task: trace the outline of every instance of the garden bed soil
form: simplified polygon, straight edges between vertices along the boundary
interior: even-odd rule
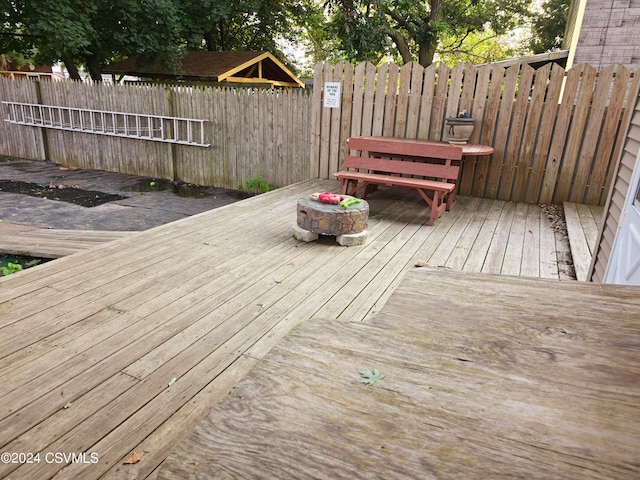
[[[56,185],[52,185],[46,186],[35,183],[16,180],[4,180],[0,179],[0,191],[11,193],[23,194],[40,198],[67,202],[86,207],[94,207],[112,201],[125,199],[126,197],[119,195],[90,190],[84,190],[76,186]]]

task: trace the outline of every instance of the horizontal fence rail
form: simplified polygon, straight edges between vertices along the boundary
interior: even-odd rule
[[[318,63],[314,72],[312,147],[313,170],[320,178],[331,178],[341,167],[347,153],[346,141],[349,136],[368,135],[446,141],[445,119],[464,111],[476,121],[470,142],[493,146],[496,152],[490,157],[479,157],[465,160],[461,176],[460,194],[532,203],[561,203],[566,200],[583,203],[603,204],[611,180],[612,168],[621,146],[620,127],[629,122],[628,113],[635,100],[628,97],[640,77],[639,72],[633,73],[623,66],[611,66],[599,72],[589,65],[580,65],[566,71],[556,64],[549,64],[536,70],[527,65],[507,68],[495,65],[477,66],[460,64],[452,68],[442,64],[426,67],[412,62],[401,67],[387,63],[378,67],[365,63],[355,66],[345,63],[334,65]],[[337,108],[328,108],[324,96],[327,83],[330,105]],[[337,82],[341,87],[338,101],[334,98]]]
[[[210,146],[205,140],[205,130],[204,125],[207,120],[118,112],[26,103],[1,101],[8,107],[8,115],[4,121],[15,124],[79,132],[187,145],[206,147]]]

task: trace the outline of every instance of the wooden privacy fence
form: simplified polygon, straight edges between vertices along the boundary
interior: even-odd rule
[[[0,79],[0,101],[55,106],[82,110],[93,119],[95,111],[119,112],[108,127],[92,125],[91,129],[108,128],[128,130],[118,120],[133,122],[126,113],[171,118],[204,120],[202,147],[0,122],[0,154],[36,160],[46,159],[76,167],[121,172],[235,189],[246,180],[262,175],[268,184],[282,186],[311,178],[330,178],[339,170],[346,155],[346,138],[358,135],[376,135],[437,140],[445,139],[444,119],[466,109],[477,121],[471,142],[492,145],[496,149],[493,157],[465,159],[460,186],[460,194],[533,203],[559,203],[566,200],[582,203],[603,204],[619,150],[640,83],[640,74],[617,65],[598,72],[585,64],[566,71],[551,63],[543,68],[458,65],[452,68],[442,64],[424,68],[414,63],[399,67],[390,63],[381,66],[319,63],[315,68],[313,95],[301,90],[261,90],[242,88],[201,88],[149,85],[116,85]],[[327,82],[340,83],[340,95],[334,98],[338,108],[324,107],[324,87]],[[3,119],[11,114],[9,103],[2,105]],[[164,138],[176,132],[163,132],[157,136]]]
[[[57,128],[16,125],[0,120],[0,155],[39,160],[51,160],[65,165],[169,179],[178,179],[190,183],[236,189],[246,180],[262,176],[268,184],[279,187],[310,178],[310,127],[311,97],[305,90],[168,87],[155,85],[115,85],[93,83],[16,80],[0,77],[0,101],[83,109],[84,129],[96,131],[91,133],[59,129],[62,123],[69,123],[70,116],[53,114],[53,122],[46,108],[43,116]],[[169,121],[165,118],[204,119],[204,132],[197,131],[198,138],[202,135],[208,147],[203,147],[114,136],[117,131],[145,132],[149,128],[189,128],[190,123]],[[141,127],[134,124],[138,116],[125,113],[146,115],[164,118],[150,120]],[[188,136],[188,132],[156,132],[148,137]],[[95,125],[99,118],[95,112],[120,112],[105,116],[105,125]],[[11,114],[10,105],[3,103],[2,120]],[[77,129],[82,114],[74,113]]]
[[[346,155],[346,139],[351,136],[368,135],[437,140],[445,140],[444,120],[465,109],[477,122],[470,142],[491,145],[496,149],[492,158],[477,158],[464,161],[460,187],[460,194],[532,203],[560,203],[566,200],[591,204],[603,204],[619,150],[623,141],[621,137],[635,102],[640,75],[622,66],[612,66],[598,72],[591,66],[581,65],[566,71],[557,65],[549,64],[537,70],[527,65],[504,68],[497,65],[475,66],[461,64],[451,68],[441,64],[424,68],[414,62],[401,67],[391,64],[376,67],[368,63],[357,65],[320,63],[315,66],[312,123],[312,175],[329,179],[339,170]],[[335,109],[324,106],[326,82],[338,82],[342,90]]]

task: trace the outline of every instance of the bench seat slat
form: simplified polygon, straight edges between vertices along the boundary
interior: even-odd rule
[[[347,172],[344,171],[335,173],[335,177],[363,181],[370,183],[381,185],[395,186],[413,188],[422,188],[428,190],[436,190],[447,193],[455,190],[455,184],[425,179],[412,178],[370,173],[352,172]]]

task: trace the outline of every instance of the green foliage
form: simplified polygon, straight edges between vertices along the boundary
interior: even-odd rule
[[[39,0],[0,0],[0,4],[4,9],[4,23],[0,25],[0,53],[14,52],[24,55],[39,64],[49,64],[62,60],[73,78],[79,79],[78,66],[84,65],[94,80],[101,80],[101,70],[107,63],[138,54],[143,64],[159,60],[167,66],[176,66],[186,49],[231,50],[268,50],[285,59],[279,52],[279,40],[297,41],[309,11],[319,10],[314,0],[195,0],[187,2],[178,0]]]
[[[15,263],[10,262],[5,266],[0,267],[0,272],[2,276],[6,276],[23,270],[23,269],[22,265]]]
[[[259,174],[255,176],[244,180],[242,184],[238,186],[238,190],[251,193],[258,194],[267,192],[276,189],[267,183],[264,179],[263,174]]]
[[[16,257],[5,255],[0,256],[0,276],[5,276],[39,264],[42,260],[40,259],[25,257],[16,256]]]
[[[534,54],[543,53],[559,49],[561,49],[565,31],[570,4],[570,0],[547,0],[542,6],[542,12],[535,13],[532,24],[532,37],[530,41],[530,47]]]
[[[468,63],[477,64],[488,63],[528,54],[528,51],[524,45],[512,44],[506,41],[503,35],[498,35],[491,31],[482,31],[484,32],[472,33],[462,39],[451,37],[446,37],[441,40],[440,47],[436,56],[438,61],[451,66],[461,63]]]
[[[376,382],[385,378],[376,368],[371,371],[367,370],[358,371],[361,377],[360,382],[368,385],[372,385],[376,383]]]
[[[19,52],[29,56],[38,64],[51,64],[58,60],[63,60],[72,77],[79,79],[77,67],[84,64],[94,80],[101,80],[100,69],[110,60],[136,54],[151,55],[162,53],[167,57],[179,54],[181,46],[180,33],[182,20],[178,0],[120,0],[116,1],[102,0],[0,0],[5,12],[5,21],[0,30],[0,52],[11,51]]]
[[[478,33],[489,29],[497,34],[501,34],[513,28],[527,17],[529,1],[525,0],[431,0],[427,1],[403,0],[329,0],[327,4],[333,32],[340,40],[340,49],[348,59],[356,61],[370,61],[377,63],[381,55],[394,59],[400,58],[403,63],[417,61],[425,67],[431,64],[443,38],[453,38],[460,42],[473,33]]]

